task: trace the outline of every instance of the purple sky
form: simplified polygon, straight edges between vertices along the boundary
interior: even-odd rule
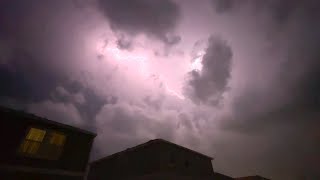
[[[316,0],[242,0],[61,0],[0,0],[0,79],[3,83],[0,87],[0,101],[2,105],[20,109],[64,123],[91,130],[97,133],[91,159],[93,160],[155,138],[162,138],[182,145],[214,157],[213,166],[217,171],[234,177],[259,174],[273,179],[320,179],[320,135],[319,131],[320,123],[320,52],[320,3]]]

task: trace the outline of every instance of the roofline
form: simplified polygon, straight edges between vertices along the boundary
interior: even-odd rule
[[[196,154],[209,159],[211,160],[215,159],[211,157],[195,151],[179,145],[173,143],[166,140],[160,139],[154,139],[130,148],[128,148],[122,151],[118,152],[115,153],[104,157],[91,162],[88,164],[92,164],[97,163],[110,158],[117,156],[117,155],[125,153],[125,152],[134,151],[142,147],[148,146],[149,145],[153,143],[159,142],[163,142],[168,144],[173,145],[176,147],[183,149]]]
[[[58,126],[72,130],[87,134],[96,137],[97,135],[97,134],[90,131],[86,130],[80,128],[65,124],[51,120],[50,120],[46,118],[35,115],[34,114],[19,110],[8,108],[9,107],[0,106],[0,111],[15,113],[18,113],[18,115],[21,115],[25,117],[29,118],[33,120],[37,120],[45,122],[49,124]]]
[[[190,149],[177,144],[171,142],[163,139],[154,139],[154,141],[161,141],[175,146],[182,149],[195,153],[199,155],[207,158],[213,160],[214,158],[201,153]]]

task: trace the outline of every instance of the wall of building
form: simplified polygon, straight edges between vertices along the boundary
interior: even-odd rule
[[[84,180],[83,176],[74,176],[58,175],[48,174],[30,173],[21,173],[23,172],[16,173],[0,172],[0,174],[1,180]]]
[[[49,124],[44,121],[33,120],[32,118],[27,118],[23,116],[18,114],[6,113],[0,112],[0,138],[1,146],[0,160],[1,166],[22,166],[38,168],[59,169],[71,171],[85,171],[86,166],[88,161],[90,151],[94,137],[92,136],[56,126],[56,125]],[[66,140],[65,144],[63,148],[63,152],[58,160],[50,160],[27,157],[20,154],[18,152],[19,147],[25,136],[30,127],[36,127],[54,130],[64,133],[66,136]]]
[[[198,176],[207,176],[212,175],[213,171],[211,161],[211,159],[205,157],[194,153],[190,151],[184,150],[178,147],[173,146],[169,144],[163,143],[162,143],[158,145],[159,147],[155,149],[157,155],[160,161],[159,165],[162,166],[159,168],[165,171],[176,172],[183,175]]]
[[[249,177],[244,177],[234,178],[237,180],[269,180],[269,179],[259,176],[247,176]]]
[[[130,178],[135,177],[143,176],[148,174],[161,173],[170,173],[183,175],[188,176],[211,176],[213,173],[212,167],[210,159],[191,152],[166,143],[156,143],[147,146],[139,147],[138,149],[130,151],[130,150],[111,157],[95,163],[91,164],[88,178],[89,180],[110,179],[116,179],[128,177]]]
[[[119,177],[133,177],[152,172],[156,168],[154,164],[157,164],[157,159],[152,154],[152,150],[148,147],[143,148],[138,151],[129,151],[125,153],[120,153],[96,163],[91,164],[89,173],[88,178],[89,180],[94,179],[94,180],[105,179],[119,179]]]

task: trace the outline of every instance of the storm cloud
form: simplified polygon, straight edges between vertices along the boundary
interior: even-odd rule
[[[319,24],[316,19],[320,5],[314,1],[268,1],[264,2],[252,1],[247,1],[240,5],[233,4],[231,10],[223,12],[229,15],[241,15],[248,18],[247,24],[262,22],[269,24],[259,29],[264,41],[268,44],[264,47],[252,48],[252,51],[260,51],[263,55],[253,56],[256,60],[249,56],[247,62],[252,65],[243,69],[242,75],[248,78],[245,86],[239,89],[231,83],[231,88],[238,89],[233,91],[234,96],[231,106],[233,110],[229,120],[224,119],[223,126],[231,132],[237,132],[252,137],[258,137],[269,145],[257,147],[255,158],[261,158],[261,168],[274,173],[273,178],[278,179],[284,179],[315,178],[319,177],[316,166],[318,156],[316,152],[320,152],[319,143],[314,143],[320,139],[313,127],[318,125],[320,99],[318,94],[319,88],[319,74],[320,70],[319,53],[316,49],[319,47]],[[243,149],[242,153],[249,153],[254,151]],[[260,157],[265,153],[269,155],[265,158]],[[237,140],[246,143],[250,143],[245,140]],[[240,11],[243,7],[247,12]],[[251,20],[249,16],[254,16]],[[249,73],[244,73],[246,69]],[[261,9],[257,12],[257,8]],[[314,149],[310,151],[306,149]]]
[[[185,1],[175,0],[99,0],[95,1],[33,0],[1,0],[0,5],[0,79],[3,83],[0,87],[0,104],[27,111],[60,122],[91,130],[97,134],[91,159],[96,159],[154,138],[164,138],[214,157],[213,165],[215,170],[235,177],[258,174],[273,179],[319,179],[319,167],[320,137],[318,132],[320,112],[320,65],[319,61],[320,33],[320,6],[318,1],[280,0],[257,1],[251,0],[238,1],[232,0]]]
[[[174,2],[170,0],[157,1],[139,0],[127,0],[123,1],[111,0],[99,0],[99,6],[102,11],[110,22],[111,28],[115,30],[119,30],[133,35],[145,33],[162,41],[169,44],[175,44],[179,42],[179,36],[172,36],[173,31],[176,26],[180,16],[180,10],[178,5]]]
[[[193,70],[190,74],[190,79],[188,82],[186,89],[187,93],[195,102],[199,102],[206,103],[213,105],[217,105],[220,101],[223,93],[227,90],[227,84],[230,77],[232,56],[232,51],[230,47],[227,42],[218,37],[211,36],[208,41],[208,46],[203,57],[201,62],[203,67],[201,71]]]
[[[221,13],[231,10],[236,2],[237,1],[231,0],[212,0],[213,5],[214,9],[218,12]]]

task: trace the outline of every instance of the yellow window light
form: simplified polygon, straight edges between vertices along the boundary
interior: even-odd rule
[[[20,147],[20,152],[33,155],[33,154],[37,154],[39,150],[40,144],[43,140],[45,136],[46,132],[47,131],[36,128],[30,128],[25,138]]]
[[[59,146],[63,146],[65,142],[66,137],[65,136],[65,135],[55,132],[53,132],[51,133],[50,144],[53,144]]]
[[[30,128],[30,129],[26,137],[27,140],[31,140],[35,141],[42,142],[46,133],[46,131],[44,130],[39,129],[35,128]]]

